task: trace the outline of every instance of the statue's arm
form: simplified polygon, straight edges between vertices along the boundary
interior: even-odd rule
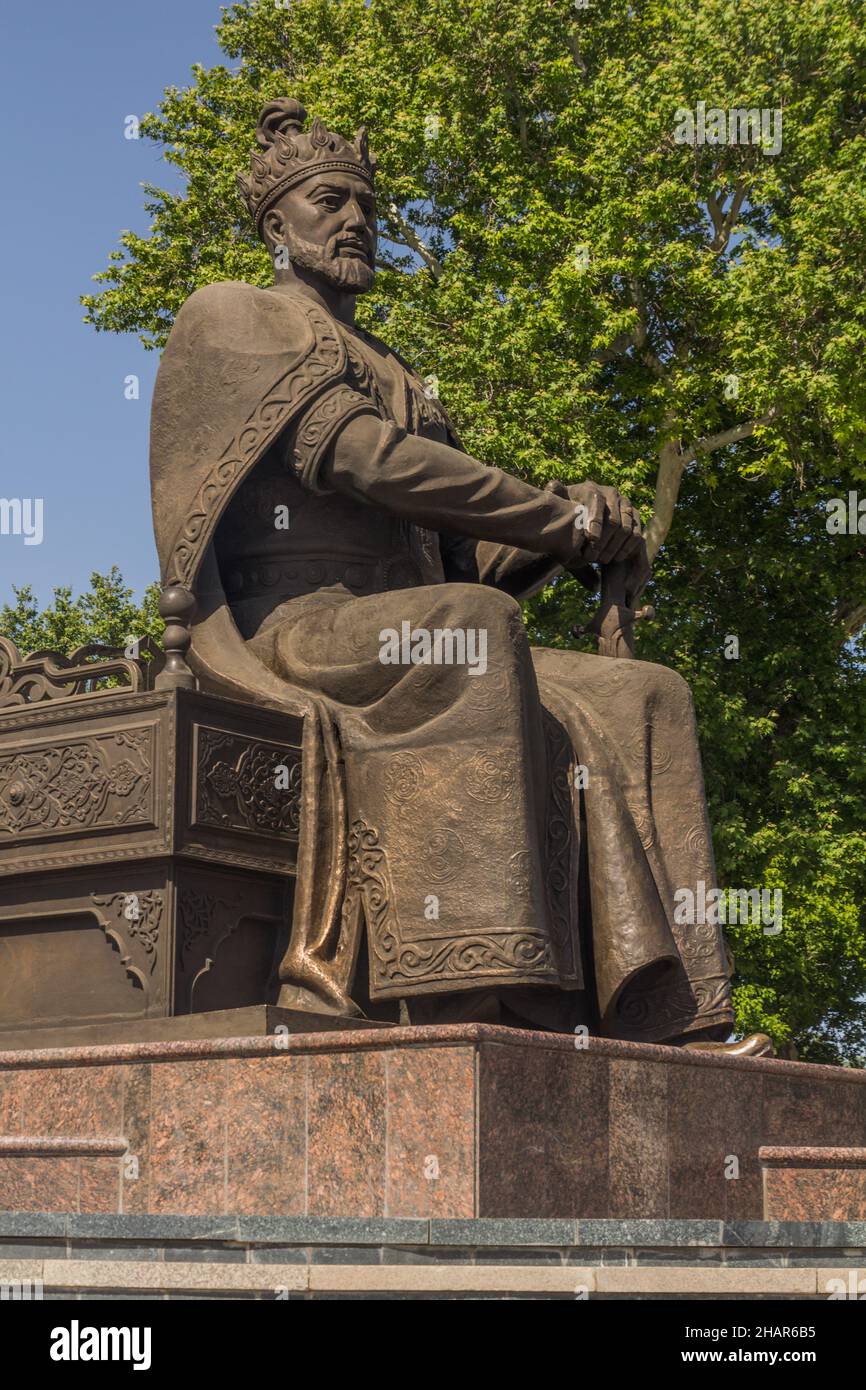
[[[534,487],[494,467],[488,467],[452,446],[412,435],[372,414],[361,414],[348,421],[317,468],[315,479],[303,479],[383,508],[422,527],[490,543],[492,549],[479,558],[492,575],[496,569],[496,551],[508,546],[530,553],[549,570],[578,561],[590,538],[575,526],[575,505],[570,499]]]
[[[505,544],[474,540],[457,534],[440,532],[440,549],[445,579],[450,582],[479,582],[507,593],[516,599],[523,601],[538,592],[558,574],[562,572],[563,566],[559,559]]]
[[[539,592],[563,570],[564,566],[551,557],[538,555],[530,551],[506,545],[497,545],[482,541],[475,543],[474,559],[479,581],[504,591],[520,601],[524,601]],[[579,563],[568,567],[586,588],[595,589],[597,585],[597,573],[590,565]],[[568,488],[559,479],[546,483],[545,490],[562,497],[569,497]],[[465,546],[468,542],[456,537]]]

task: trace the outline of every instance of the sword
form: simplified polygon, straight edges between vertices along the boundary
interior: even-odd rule
[[[635,557],[625,561],[615,561],[598,567],[601,573],[601,594],[599,607],[590,621],[584,625],[575,625],[571,630],[573,636],[594,635],[597,639],[597,651],[600,656],[635,658],[634,625],[636,621],[653,619],[656,610],[650,605],[635,609],[635,600],[650,576],[651,570],[644,545]],[[588,589],[595,589],[596,569],[591,565],[584,564],[567,569]],[[545,484],[545,490],[567,498],[567,486],[557,478]]]
[[[634,605],[637,594],[646,582],[648,567],[644,553],[639,553],[635,560],[615,561],[599,567],[601,572],[601,595],[599,608],[586,625],[575,625],[572,629],[573,636],[594,635],[597,639],[597,651],[600,656],[635,658],[634,625],[636,621],[653,619],[656,610],[649,604],[637,609]]]

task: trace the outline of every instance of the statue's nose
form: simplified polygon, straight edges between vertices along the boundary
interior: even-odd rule
[[[346,206],[346,226],[352,228],[361,228],[366,229],[366,218],[360,205],[355,199],[351,199]]]

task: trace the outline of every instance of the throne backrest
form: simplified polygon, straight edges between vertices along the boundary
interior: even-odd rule
[[[53,650],[40,650],[22,656],[10,638],[0,637],[0,710],[53,700],[103,693],[108,689],[119,686],[134,692],[153,689],[155,679],[165,663],[165,654],[152,637],[135,638],[126,648],[93,643],[80,646],[68,656]]]

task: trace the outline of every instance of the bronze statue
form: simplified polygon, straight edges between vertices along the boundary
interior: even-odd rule
[[[283,98],[265,107],[241,193],[276,266],[272,288],[231,281],[199,288],[181,308],[164,355],[154,395],[151,462],[154,517],[169,621],[165,683],[190,681],[183,650],[203,688],[305,716],[301,849],[290,946],[281,967],[281,1003],[287,1007],[413,1021],[488,1019],[566,1030],[582,1024],[609,1037],[720,1046],[731,1032],[730,965],[719,926],[679,926],[673,918],[676,889],[716,881],[691,697],[679,674],[648,662],[529,647],[518,603],[562,571],[614,565],[623,583],[618,624],[627,628],[646,569],[639,516],[617,491],[587,483],[540,490],[466,455],[436,395],[396,353],[354,323],[356,297],[372,286],[376,243],[375,163],[363,129],[352,143],[307,116],[298,102]]]

